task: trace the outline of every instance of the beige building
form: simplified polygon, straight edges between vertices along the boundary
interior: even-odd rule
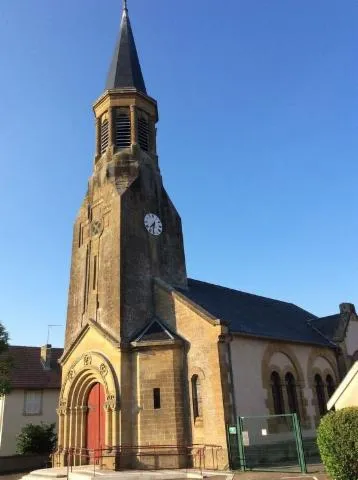
[[[328,410],[335,409],[337,410],[348,407],[358,407],[358,361],[356,361],[351,368],[330,399],[327,405]]]
[[[358,349],[358,322],[353,304],[342,304],[340,313],[321,319],[295,305],[194,280],[187,278],[181,220],[163,185],[156,145],[157,102],[147,94],[127,10],[125,5],[118,42],[104,92],[94,104],[96,148],[92,175],[74,226],[65,349],[60,361],[62,368],[62,385],[59,403],[59,440],[56,465],[72,461],[78,464],[101,460],[109,466],[182,466],[201,461],[201,445],[212,450],[213,466],[225,467],[229,464],[226,425],[236,421],[237,415],[262,415],[295,412],[299,415],[305,437],[314,436],[315,427],[326,407],[326,402],[345,373]]]
[[[30,423],[34,424],[47,423],[57,423],[56,410],[58,403],[61,382],[61,378],[58,360],[64,350],[47,346],[42,348],[22,346],[9,346],[9,352],[12,362],[11,377],[10,375],[11,393],[0,398],[0,457],[16,455],[16,437],[24,426]]]

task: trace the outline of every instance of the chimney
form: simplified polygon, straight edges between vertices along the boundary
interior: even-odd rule
[[[349,303],[343,303],[339,305],[341,315],[343,314],[347,314],[356,316],[355,306],[353,304]]]
[[[52,345],[48,344],[47,344],[41,347],[41,359],[43,366],[45,370],[49,370],[52,368],[51,367]]]

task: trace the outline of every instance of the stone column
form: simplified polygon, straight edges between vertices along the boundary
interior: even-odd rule
[[[68,449],[69,447],[69,409],[66,408],[64,416],[64,420],[63,437],[63,445],[64,449]]]
[[[108,118],[109,128],[108,132],[109,136],[108,142],[108,146],[111,152],[114,148],[114,110],[113,108],[109,108],[108,111]]]
[[[88,463],[87,454],[86,444],[87,428],[86,420],[87,418],[88,407],[86,406],[82,406],[78,408],[80,412],[79,431],[78,444],[79,452],[79,459],[80,465],[86,464]]]
[[[105,407],[105,419],[106,417],[105,424],[105,441],[106,447],[110,450],[112,447],[112,410],[110,405],[109,402],[106,402]]]
[[[155,118],[154,116],[149,118],[150,138],[150,152],[155,155],[156,153],[156,131]]]
[[[62,409],[57,409],[58,419],[58,441],[57,439],[58,450],[60,450],[63,448],[64,432],[64,415]]]
[[[100,135],[101,129],[101,120],[102,119],[98,118],[96,120],[96,127],[95,125],[96,131],[96,147],[95,145],[96,150],[95,152],[96,160],[101,154],[101,133]]]
[[[68,444],[69,448],[75,448],[75,441],[76,421],[76,412],[75,408],[71,407],[72,408],[68,408],[68,436]]]
[[[132,145],[136,145],[137,143],[137,120],[136,109],[135,105],[130,105],[130,110],[131,130],[131,143]]]
[[[116,407],[112,409],[112,446],[114,446],[118,447],[119,445],[119,409]]]

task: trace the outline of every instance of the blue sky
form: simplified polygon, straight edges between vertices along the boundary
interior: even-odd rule
[[[160,162],[165,184],[183,219],[188,273],[195,278],[293,302],[319,315],[335,313],[342,300],[358,304],[357,207],[358,150],[357,32],[358,4],[355,0],[223,0],[129,0],[129,9],[148,92],[159,101],[160,121],[158,126]],[[7,326],[13,344],[40,345],[46,341],[48,324],[65,324],[73,222],[83,197],[92,167],[94,140],[94,123],[91,105],[102,92],[120,21],[120,0],[0,0],[0,90],[2,94],[0,122],[1,155],[0,320]],[[62,346],[64,326],[51,330],[51,343]]]

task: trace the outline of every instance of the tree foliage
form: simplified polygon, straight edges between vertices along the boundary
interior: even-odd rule
[[[335,412],[331,412],[322,418],[318,430],[318,435],[317,440],[322,460],[329,475],[336,480],[358,480],[358,407],[350,407]]]
[[[5,395],[3,394],[9,393],[10,389],[9,374],[12,363],[8,351],[9,346],[8,345],[9,336],[4,326],[0,322],[0,396]]]
[[[17,435],[17,452],[22,455],[29,454],[50,454],[55,449],[57,438],[55,431],[55,423],[49,424],[42,423],[38,425],[28,424],[21,429],[21,433]]]

